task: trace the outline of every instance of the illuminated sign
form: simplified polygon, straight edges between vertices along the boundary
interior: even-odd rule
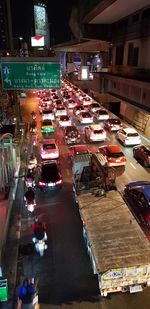
[[[1,72],[3,88],[8,90],[27,89],[39,89],[56,88],[60,88],[60,64],[58,63],[42,62],[28,62],[30,63],[24,62],[10,62],[6,63],[2,63],[1,66]]]
[[[34,8],[34,14],[35,30],[35,35],[39,35],[41,36],[46,35],[46,11],[45,7],[39,6],[40,5],[35,5]]]
[[[35,37],[31,37],[31,46],[34,47],[40,47],[44,46],[44,36],[33,36]]]
[[[87,66],[80,66],[79,70],[78,79],[81,80],[89,80],[89,67]]]

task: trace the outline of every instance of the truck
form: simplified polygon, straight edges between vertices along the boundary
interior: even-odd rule
[[[108,168],[106,158],[99,154],[85,154],[74,158],[72,167],[73,175],[73,185],[76,202],[78,206],[82,222],[82,226],[83,236],[94,274],[97,274],[99,289],[101,296],[106,297],[109,293],[118,292],[128,292],[133,293],[142,291],[146,287],[150,286],[150,246],[148,240],[130,211],[123,198],[115,186],[115,171]]]

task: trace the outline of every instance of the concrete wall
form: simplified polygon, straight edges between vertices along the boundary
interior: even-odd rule
[[[150,47],[150,37],[146,37],[146,38],[139,39],[127,41],[124,44],[124,49],[123,62],[123,66],[127,66],[128,56],[128,47],[130,43],[134,43],[133,44],[134,47],[138,47],[139,49],[138,64],[137,68],[148,69],[150,69],[150,59],[149,55]],[[115,66],[116,64],[116,46],[118,45],[114,45],[112,51],[112,65]]]
[[[142,132],[146,136],[149,138],[150,138],[150,114],[147,113],[137,108],[136,108],[130,104],[124,101],[121,101],[120,109],[120,113],[125,120],[136,128],[137,130]]]

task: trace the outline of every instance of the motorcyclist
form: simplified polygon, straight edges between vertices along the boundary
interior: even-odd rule
[[[32,170],[28,170],[26,177],[26,186],[29,187],[34,187],[35,185],[34,175]]]
[[[31,113],[32,119],[36,119],[36,114],[33,110]]]
[[[31,188],[33,187],[28,187],[28,190],[25,192],[24,197],[25,201],[27,202],[31,202],[35,200],[35,194],[33,189]]]
[[[44,223],[37,221],[32,225],[33,236],[34,235],[32,239],[35,244],[36,240],[42,240],[46,241],[47,240],[46,227],[45,223]]]
[[[32,152],[30,159],[29,160],[28,169],[34,169],[37,165],[37,160],[34,154]]]

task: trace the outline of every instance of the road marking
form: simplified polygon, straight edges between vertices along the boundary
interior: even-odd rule
[[[135,169],[137,168],[130,162],[130,165]]]

